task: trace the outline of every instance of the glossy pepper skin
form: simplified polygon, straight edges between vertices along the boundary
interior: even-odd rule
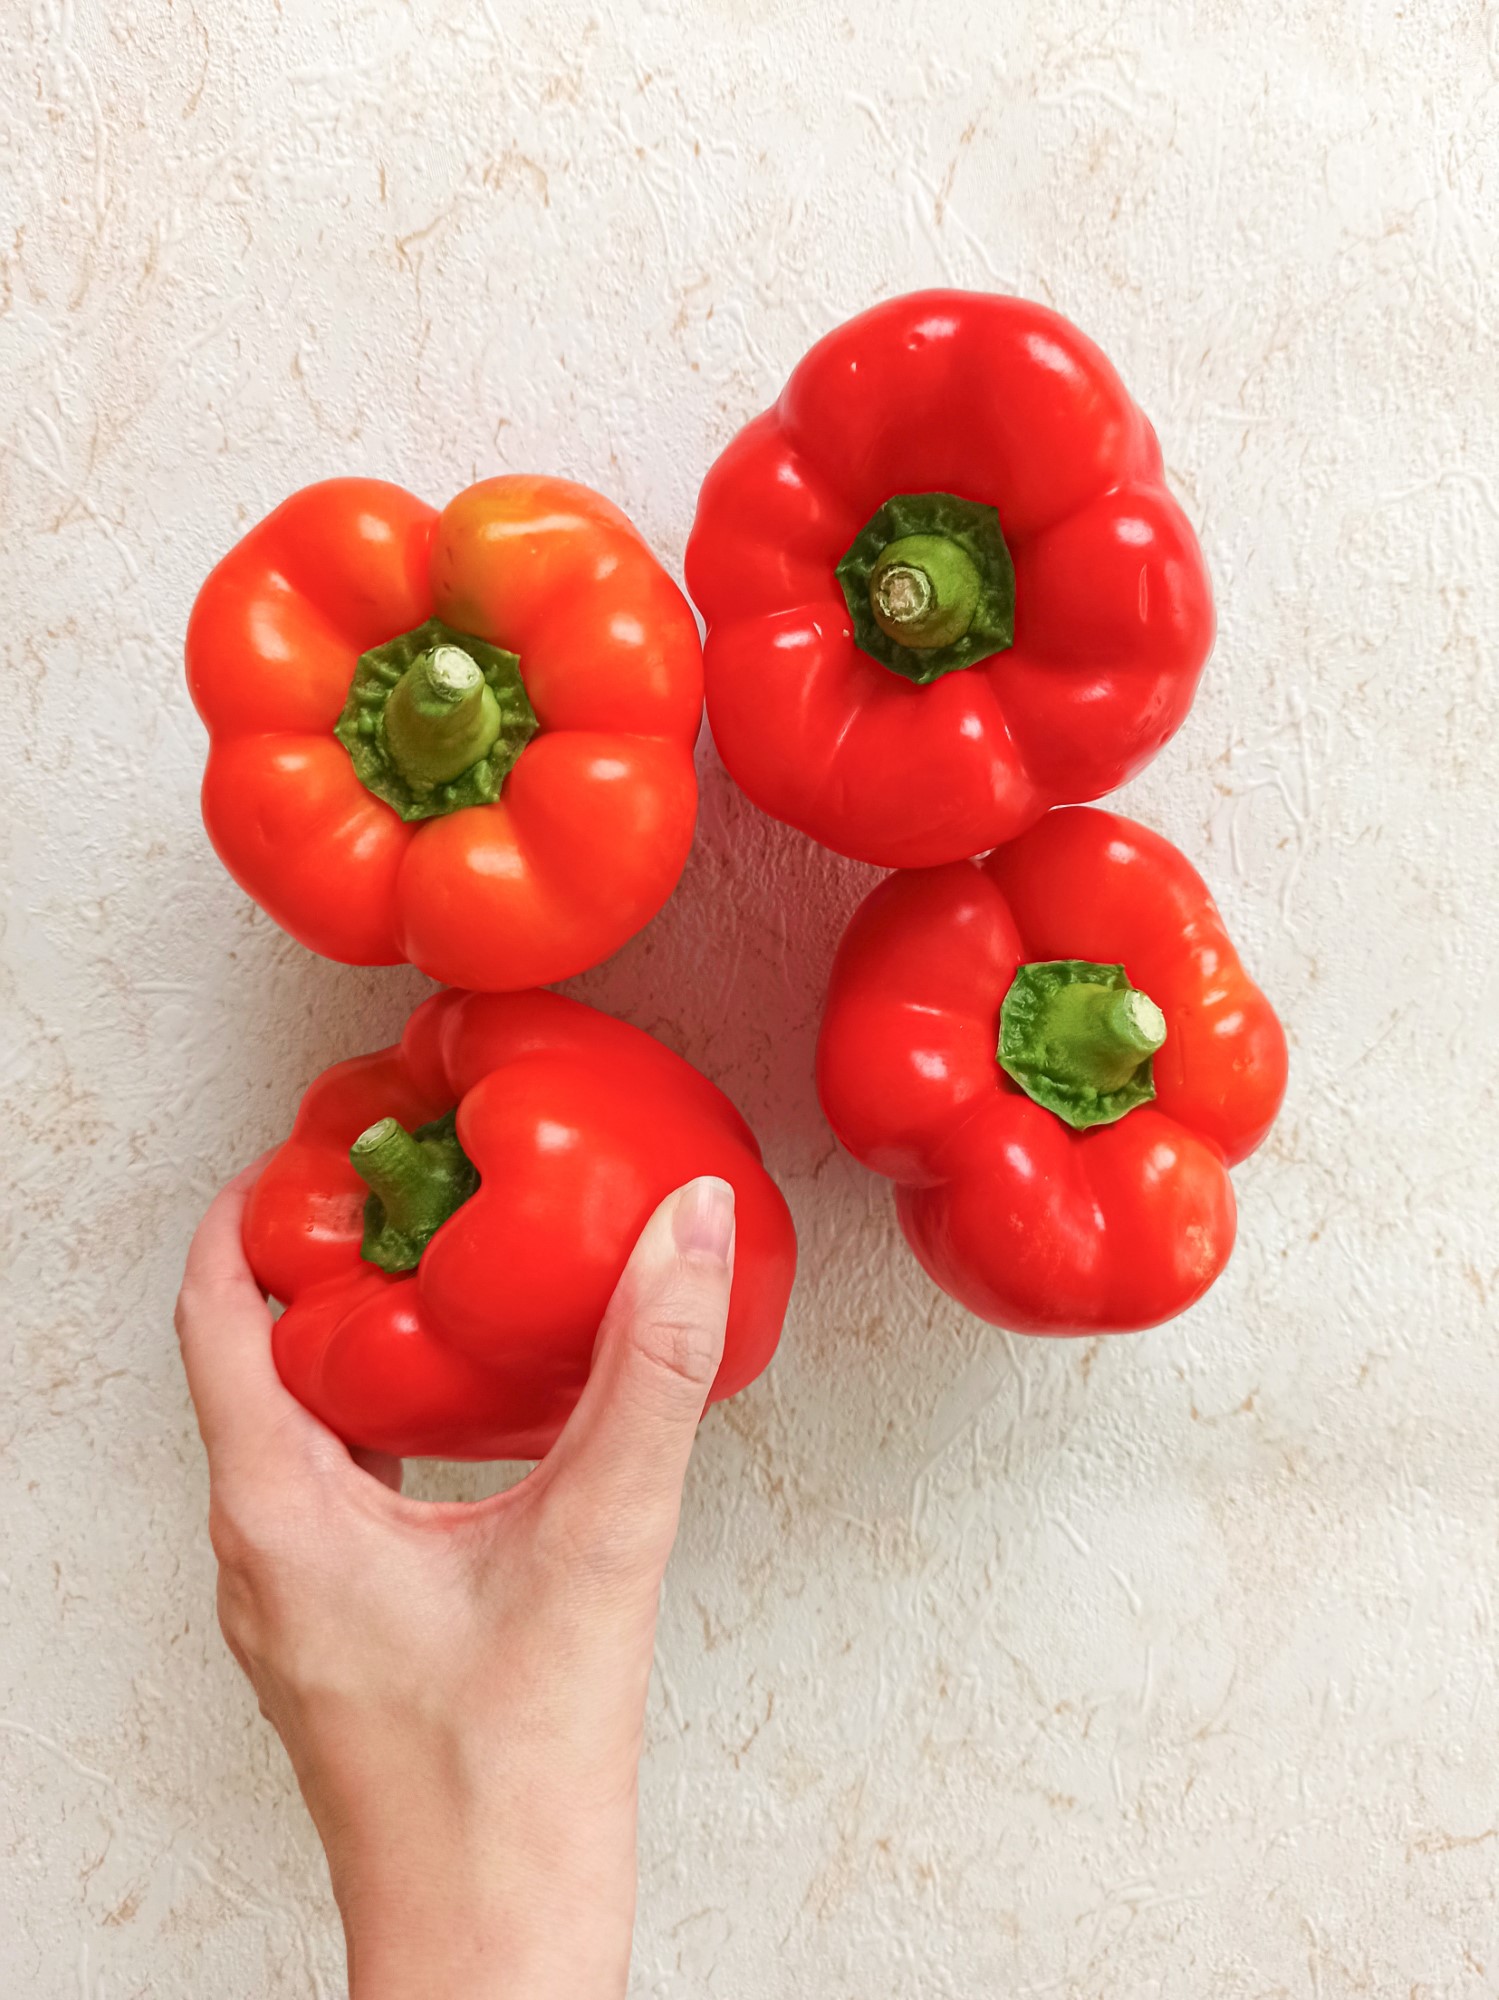
[[[273,1334],[277,1366],[288,1388],[348,1443],[402,1455],[479,1459],[539,1457],[550,1447],[582,1389],[603,1311],[641,1227],[666,1194],[701,1173],[722,1176],[736,1189],[736,1254],[726,1347],[712,1399],[731,1396],[761,1372],[775,1349],[794,1274],[796,1246],[790,1215],[740,1114],[703,1075],[641,1031],[566,997],[539,991],[502,995],[446,991],[417,1007],[398,1046],[329,1068],[306,1092],[289,1137],[267,1164],[249,1202],[243,1234],[247,1256],[261,1287],[286,1305]],[[480,1183],[430,1239],[413,1270],[388,1275],[360,1255],[368,1190],[350,1162],[350,1146],[374,1121],[392,1118],[414,1130],[457,1107],[456,1133]]]
[[[1166,488],[1157,437],[1101,351],[1057,313],[1016,298],[943,290],[897,297],[836,328],[805,355],[775,405],[736,436],[706,477],[686,557],[688,587],[708,626],[705,669],[709,721],[725,766],[754,803],[841,854],[886,867],[924,867],[979,854],[1018,835],[1054,804],[1101,797],[1147,764],[1184,719],[1213,640],[1211,589],[1193,530]],[[866,526],[895,495],[924,502],[946,494],[996,510],[1012,573],[1012,643],[919,686],[864,650],[838,567]]]
[[[947,1292],[984,1319],[1022,1333],[1064,1335],[1136,1330],[1170,1318],[1198,1300],[1225,1267],[1235,1236],[1235,1203],[1228,1170],[1262,1142],[1285,1092],[1286,1038],[1267,1000],[1244,971],[1202,879],[1174,846],[1139,824],[1095,808],[1062,808],[983,861],[888,876],[857,910],[836,954],[818,1048],[818,1093],[837,1136],[860,1161],[895,1181],[899,1222],[924,1269]],[[1090,1129],[1076,1130],[1015,1084],[996,1059],[1002,1005],[1023,964],[1079,960],[1117,967],[1163,1014],[1165,1039],[1153,1059],[1154,1099]]]
[[[413,963],[438,980],[480,989],[515,989],[569,976],[609,956],[657,913],[675,885],[691,845],[697,804],[693,749],[701,718],[701,653],[691,609],[621,511],[585,487],[545,477],[508,476],[475,484],[439,512],[395,485],[338,478],[297,492],[247,534],[209,576],[192,611],[185,645],[189,688],[212,738],[201,800],[209,837],[231,875],[285,929],[314,951],[349,964]],[[409,822],[364,783],[336,733],[361,657],[433,619],[514,655],[538,725],[493,799]]]

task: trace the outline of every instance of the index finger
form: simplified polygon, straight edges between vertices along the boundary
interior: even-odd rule
[[[174,1318],[189,1386],[211,1467],[241,1447],[258,1448],[275,1432],[306,1414],[280,1381],[272,1354],[270,1312],[247,1261],[242,1243],[243,1211],[268,1154],[237,1175],[218,1194],[199,1223],[189,1249]]]

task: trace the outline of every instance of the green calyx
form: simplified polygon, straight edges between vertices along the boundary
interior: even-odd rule
[[[361,655],[335,734],[348,750],[361,783],[410,822],[498,800],[503,782],[539,726],[519,671],[518,657],[435,619]]]
[[[414,1269],[434,1234],[477,1189],[480,1177],[456,1138],[456,1110],[410,1133],[395,1118],[382,1118],[362,1132],[350,1149],[350,1162],[371,1191],[365,1205],[361,1256],[389,1274]]]
[[[1155,1096],[1151,1059],[1166,1040],[1166,1020],[1153,1000],[1131,985],[1122,966],[1062,959],[1021,965],[1002,1003],[998,1063],[1024,1092],[1078,1130],[1113,1123]]]
[[[945,674],[972,666],[1013,644],[1015,590],[1013,565],[995,508],[944,493],[895,495],[869,520],[836,569],[860,649],[915,684],[926,685]]]

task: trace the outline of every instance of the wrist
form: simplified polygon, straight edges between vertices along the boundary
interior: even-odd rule
[[[446,2000],[552,2000],[564,1993],[572,2000],[624,2000],[628,1977],[630,1932],[604,1946],[579,1940],[579,1912],[573,1911],[546,1935],[531,1912],[515,1912],[513,1922],[496,1912],[477,1919],[469,1908],[448,1911],[439,1925],[397,1915],[374,1930],[345,1927],[349,2000],[429,2000],[438,1993]]]
[[[563,1992],[573,2000],[624,2000],[634,1916],[635,1870],[633,1832],[588,1844],[571,1832],[564,1847],[540,1834],[518,1807],[502,1839],[463,1838],[405,1843],[335,1870],[334,1888],[344,1925],[348,1956],[350,2000],[427,2000],[436,1992],[448,2000],[552,2000]]]
[[[538,1908],[533,1897],[499,1894],[430,1900],[398,1893],[385,1899],[382,1911],[358,1910],[344,1916],[350,2000],[427,2000],[438,1992],[447,2000],[554,2000],[563,1992],[573,2000],[625,2000],[633,1914],[603,1912],[579,1899],[559,1907]]]

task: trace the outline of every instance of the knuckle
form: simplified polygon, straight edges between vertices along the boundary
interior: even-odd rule
[[[248,1567],[252,1552],[250,1538],[240,1516],[215,1494],[210,1500],[208,1519],[209,1538],[214,1555],[222,1570],[236,1570]]]
[[[690,1297],[679,1293],[646,1310],[634,1325],[632,1349],[642,1364],[659,1372],[671,1385],[697,1393],[707,1391],[717,1370],[721,1347],[711,1314]]]
[[[200,1318],[210,1314],[225,1303],[223,1288],[211,1275],[200,1270],[190,1269],[184,1273],[179,1289],[175,1310],[176,1320]]]
[[[264,1648],[266,1622],[265,1609],[258,1592],[246,1577],[221,1568],[216,1593],[216,1609],[220,1631],[231,1654],[243,1672],[255,1683],[257,1677],[257,1666]]]
[[[211,1547],[222,1570],[247,1576],[272,1569],[279,1558],[283,1538],[281,1520],[275,1508],[259,1504],[251,1497],[214,1492],[210,1496],[208,1525]]]

